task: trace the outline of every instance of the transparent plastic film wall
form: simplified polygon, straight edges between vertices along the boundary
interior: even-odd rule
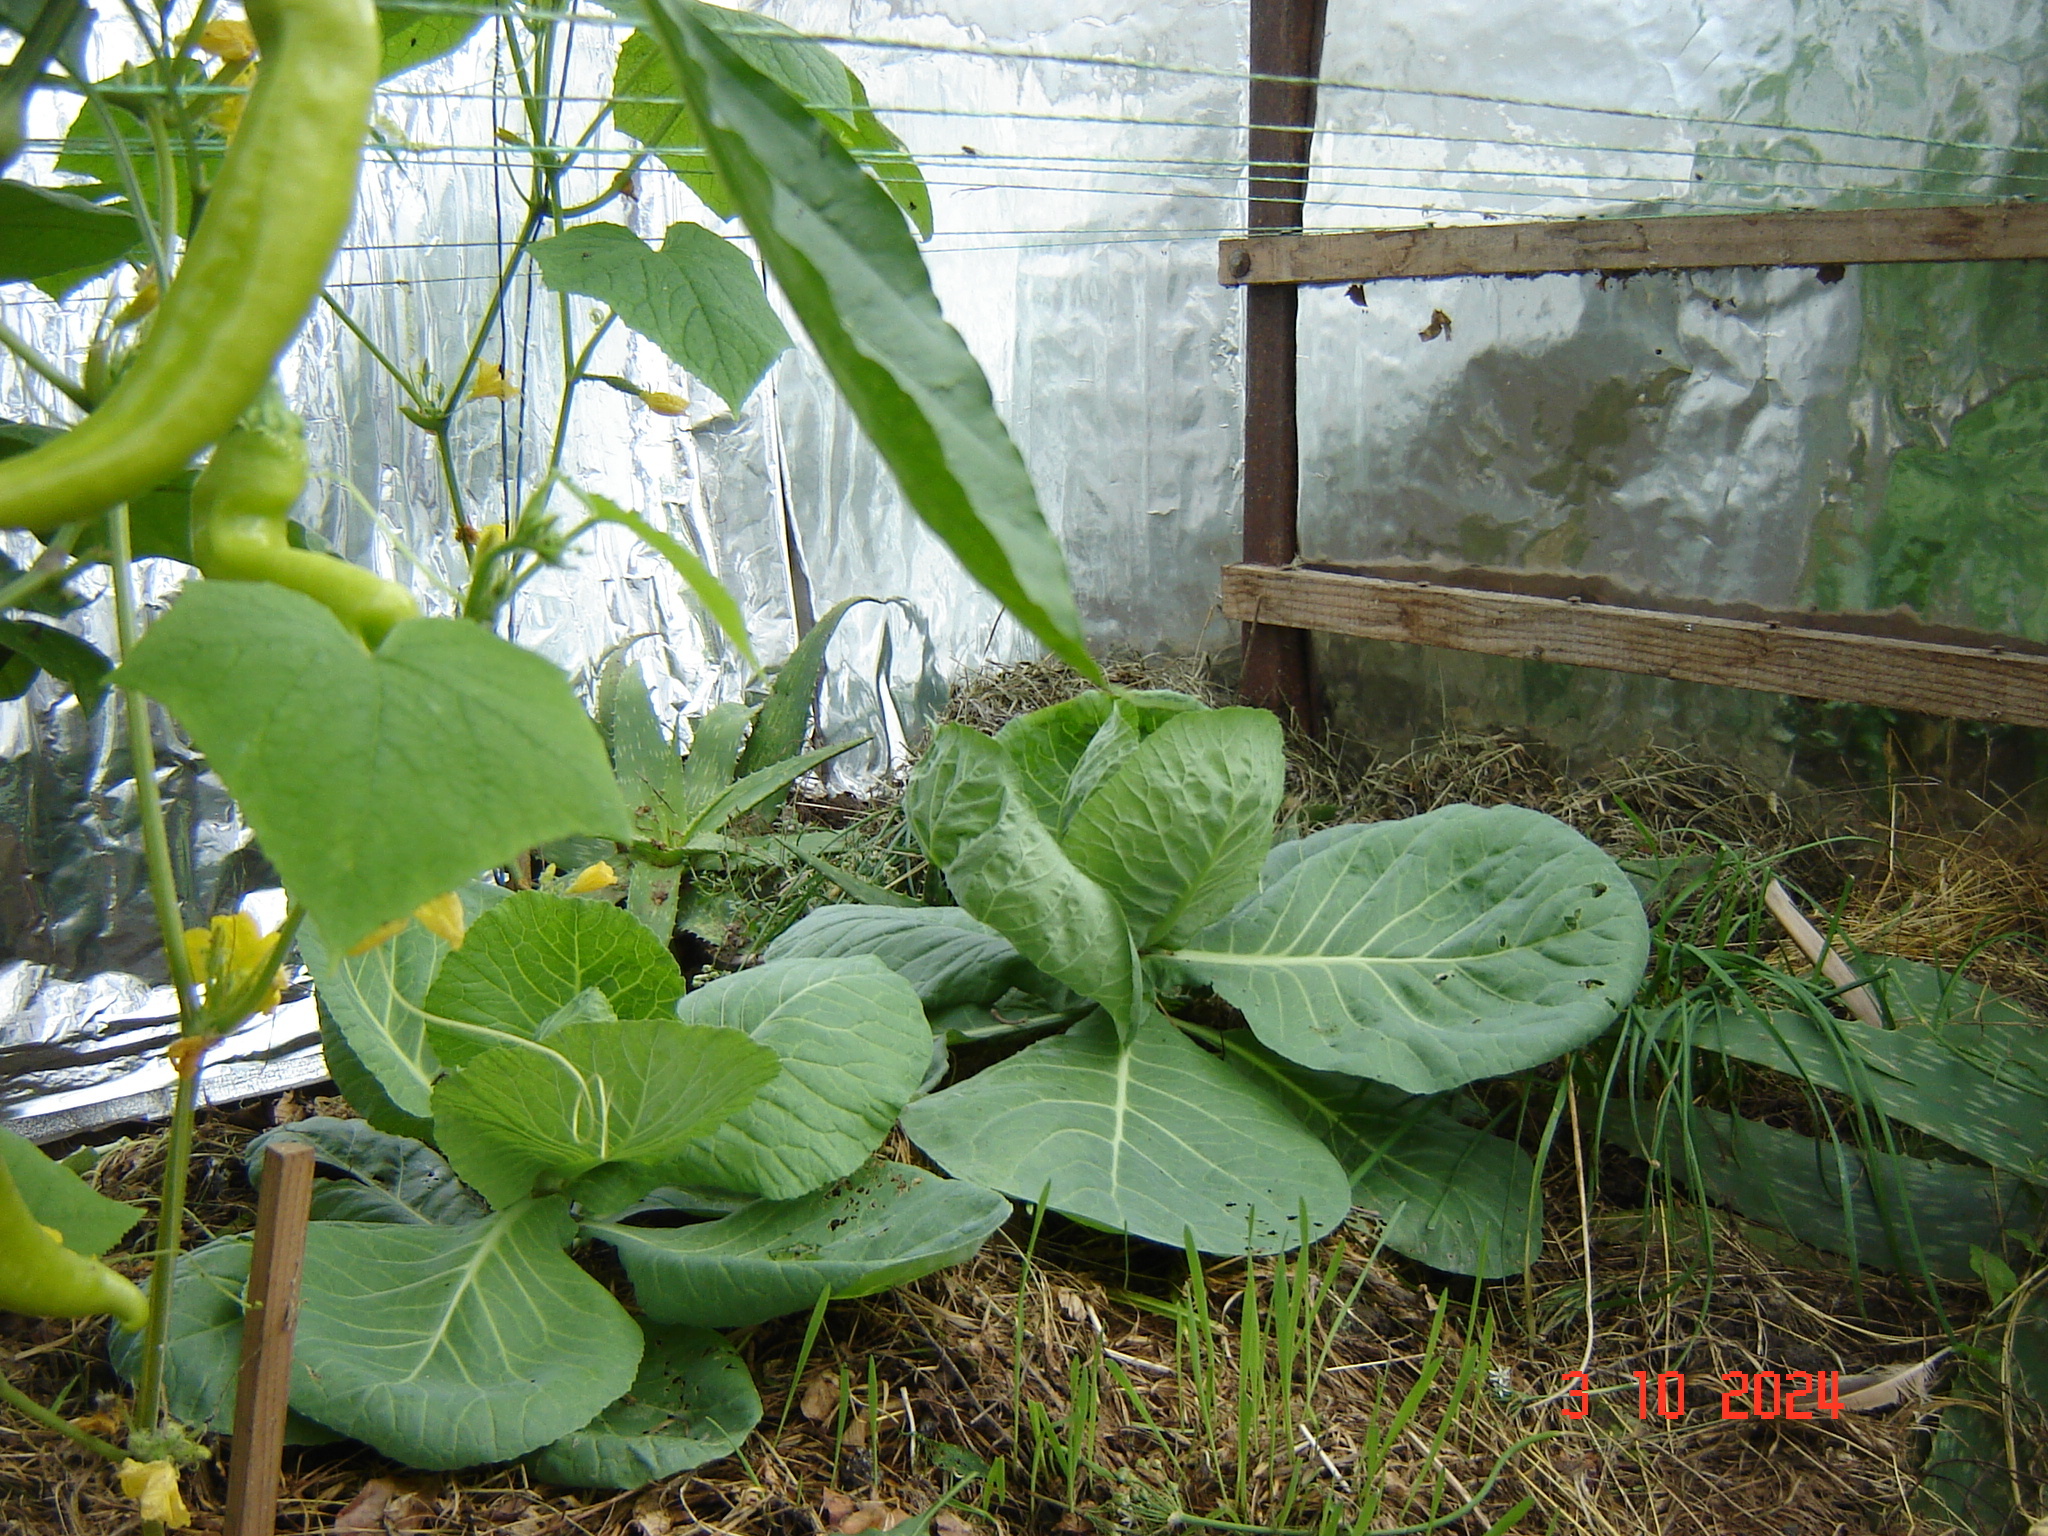
[[[1423,561],[1603,576],[1623,591],[1788,609],[1910,611],[1924,620],[2048,641],[2048,376],[2048,263],[2014,262],[1396,282],[1302,294],[1302,543],[1306,558],[1358,563]],[[1591,6],[1433,4],[1415,10],[1332,0],[1324,72],[1329,82],[1377,81],[1385,90],[1323,89],[1309,222],[1313,228],[1972,202],[2048,196],[2048,9],[2035,1],[1741,4],[1635,0]],[[1648,728],[1711,752],[1783,752],[1775,698],[1452,653],[1333,641],[1323,650],[1337,705],[1391,730],[1413,722],[1530,725],[1569,744],[1624,745]],[[1360,218],[1365,199],[1393,208]]]
[[[1884,606],[1886,471],[1901,444],[1944,450],[1960,421],[2025,371],[2038,304],[2001,294],[2025,269],[1853,272],[1833,286],[1801,273],[1381,285],[1362,309],[1338,290],[1308,293],[1303,322],[1304,540],[1312,556],[1358,560],[1425,557],[1596,570],[1675,593]],[[1090,636],[1100,645],[1225,648],[1215,574],[1239,546],[1242,300],[1215,282],[1215,241],[1244,225],[1247,9],[1243,0],[1144,6],[775,0],[749,8],[826,39],[923,169],[935,230],[923,246],[941,302],[982,363],[1067,550]],[[1332,0],[1310,222],[1330,229],[1690,207],[1825,206],[1860,199],[2010,196],[2048,168],[1999,146],[2038,142],[2042,8],[1684,5],[1370,7]],[[687,402],[671,417],[613,389],[582,389],[560,459],[565,473],[692,544],[739,596],[765,660],[785,655],[801,626],[852,594],[905,601],[853,612],[831,652],[824,730],[875,738],[842,772],[856,786],[884,773],[963,667],[1025,654],[1029,644],[916,521],[801,341],[736,412],[624,327],[612,328],[588,366]],[[282,380],[312,430],[316,485],[298,515],[314,532],[447,611],[464,572],[436,447],[362,337],[404,366],[455,376],[524,217],[517,68],[495,16],[467,45],[386,82],[355,229]],[[0,986],[0,1079],[49,1133],[160,1087],[148,915],[118,725],[38,686],[0,711]],[[662,561],[619,530],[602,530],[520,594],[511,625],[584,682],[622,645],[671,719],[736,694],[741,668]],[[454,474],[472,518],[502,522],[544,474],[566,366],[556,297],[520,272],[481,354],[504,389],[461,409],[449,438]],[[161,724],[158,740],[197,922],[266,879],[221,791]],[[590,149],[568,191],[594,197],[639,147],[604,116],[624,22],[595,6],[577,12],[552,138]],[[212,1078],[221,1097],[318,1073],[304,1000]],[[651,160],[603,217],[656,242],[677,221],[738,234]],[[0,290],[5,320],[53,357],[81,355],[91,311],[14,284]],[[69,103],[44,100],[16,176],[56,184]],[[11,365],[0,370],[0,415],[33,422],[70,419],[56,395]],[[103,6],[97,29],[106,68],[131,55],[124,12]],[[160,607],[185,572],[145,561],[144,597]],[[112,620],[98,604],[69,620],[107,647]],[[1929,616],[2020,627],[1954,606]],[[1422,342],[1438,308],[1452,325]]]

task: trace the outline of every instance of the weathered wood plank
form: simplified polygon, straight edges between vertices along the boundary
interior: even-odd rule
[[[1220,279],[1225,285],[1320,284],[1469,275],[1530,275],[1559,272],[1616,272],[1756,266],[1829,266],[1868,263],[2048,259],[2048,204],[2010,203],[1990,205],[1776,212],[1730,215],[1677,215],[1647,219],[1597,219],[1396,229],[1326,234],[1268,234],[1220,242]]]
[[[1235,620],[1835,700],[1990,722],[2048,727],[2048,656],[1751,620],[1658,611],[1336,572],[1239,564],[1223,570],[1223,612]]]
[[[1325,0],[1252,0],[1249,9],[1250,108],[1248,228],[1299,232],[1306,193],[1325,18]],[[1245,561],[1285,565],[1298,554],[1297,290],[1286,286],[1256,290],[1246,296],[1243,553]],[[1290,715],[1312,730],[1315,724],[1314,688],[1307,637],[1297,630],[1248,625],[1243,629],[1240,692],[1246,701]]]

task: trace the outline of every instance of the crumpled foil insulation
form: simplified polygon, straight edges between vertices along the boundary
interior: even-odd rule
[[[1911,567],[1926,500],[1903,504],[1887,471],[1900,446],[1949,454],[1962,421],[2023,385],[2048,340],[2042,273],[1977,267],[1810,272],[1401,283],[1305,292],[1302,308],[1303,541],[1312,559],[1472,561],[1595,572],[1653,591],[1850,608],[1916,602],[1929,618],[2048,635],[2048,577],[2003,568],[2031,556],[1959,537],[1931,574]],[[1243,222],[1246,0],[1109,7],[1069,0],[772,0],[754,7],[834,42],[927,172],[939,234],[925,248],[939,298],[982,362],[1068,553],[1089,634],[1101,645],[1224,648],[1215,575],[1240,538],[1240,297],[1215,281],[1215,241]],[[1969,146],[2039,144],[2045,13],[2040,2],[1617,0],[1595,7],[1429,0],[1403,7],[1332,1],[1310,211],[1314,228],[2017,195],[2042,191],[2042,157]],[[961,669],[1034,649],[913,516],[806,348],[786,354],[736,415],[643,340],[615,327],[591,367],[689,398],[679,419],[600,386],[580,390],[563,470],[691,543],[737,593],[764,656],[786,655],[800,626],[852,594],[904,600],[855,610],[832,649],[822,730],[874,739],[835,770],[855,790],[889,774]],[[43,1138],[161,1106],[166,1009],[116,702],[89,718],[44,683],[0,709],[0,1109]],[[356,226],[332,276],[336,300],[401,365],[452,378],[522,215],[518,154],[493,134],[525,126],[489,34],[385,90]],[[331,312],[317,309],[281,372],[323,477],[299,515],[340,551],[410,585],[439,612],[464,572],[431,439],[400,415],[401,393]],[[626,646],[671,718],[737,693],[741,668],[657,555],[608,527],[522,594],[509,631],[589,685],[606,655]],[[510,519],[546,467],[563,374],[560,300],[522,276],[486,352],[518,394],[464,406],[453,446],[465,504],[476,520]],[[155,731],[189,922],[229,909],[271,882],[226,796],[164,719]],[[227,1098],[318,1077],[312,1005],[301,997],[223,1052],[209,1091]],[[55,358],[80,356],[106,282],[61,308],[23,286],[0,291],[0,316]],[[604,214],[655,240],[677,219],[721,226],[674,178],[650,168]],[[600,12],[577,31],[571,123],[606,97],[616,26]],[[0,367],[0,414],[27,421],[69,419],[46,387]],[[41,98],[19,174],[45,180],[70,108]],[[628,147],[608,126],[604,168],[570,176],[571,197],[597,193]],[[160,611],[185,573],[145,561],[143,598]],[[77,627],[111,651],[108,600],[97,588]],[[124,22],[107,8],[96,46],[111,69]]]

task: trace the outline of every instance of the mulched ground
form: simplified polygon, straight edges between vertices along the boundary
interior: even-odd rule
[[[1720,1418],[1720,1373],[1828,1369],[1851,1375],[1924,1360],[1945,1342],[1924,1296],[1653,1188],[1641,1163],[1590,1143],[1567,1121],[1546,1173],[1549,1233],[1529,1275],[1479,1287],[1377,1251],[1369,1221],[1331,1236],[1306,1256],[1308,1343],[1283,1377],[1269,1353],[1243,1360],[1246,1298],[1270,1315],[1276,1261],[1210,1263],[1194,1287],[1183,1255],[1020,1214],[972,1262],[882,1296],[833,1304],[799,1377],[805,1318],[784,1319],[736,1334],[768,1413],[739,1456],[647,1489],[615,1497],[535,1487],[518,1468],[419,1476],[349,1446],[288,1452],[283,1532],[632,1536],[704,1531],[723,1536],[857,1536],[923,1512],[971,1465],[996,1464],[932,1521],[942,1536],[1163,1531],[1219,1519],[1241,1528],[1314,1529],[1325,1505],[1341,1513],[1326,1536],[1378,1498],[1360,1532],[1424,1526],[1478,1536],[1526,1495],[1536,1506],[1514,1529],[1608,1536],[1722,1536],[1764,1530],[1807,1536],[1943,1536],[1960,1529],[1914,1512],[1912,1469],[1924,1451],[1926,1403],[1798,1423]],[[2048,865],[2031,833],[1991,812],[1963,829],[1917,824],[1909,797],[1874,824],[1859,806],[1794,804],[1737,773],[1658,749],[1583,777],[1512,736],[1464,737],[1359,768],[1317,748],[1297,749],[1289,808],[1316,821],[1414,813],[1457,800],[1527,803],[1561,816],[1620,854],[1733,846],[1792,874],[1858,938],[1895,952],[1956,963],[2020,997],[2048,1004]],[[0,1536],[121,1536],[138,1525],[107,1471],[57,1435],[0,1421]],[[3,1318],[0,1333],[12,1380],[75,1417],[120,1409],[100,1327]],[[188,1240],[197,1244],[252,1219],[238,1148],[260,1129],[338,1103],[293,1095],[208,1114],[201,1127]],[[988,726],[1075,686],[1050,666],[1007,669],[965,691],[954,714]],[[138,1131],[94,1176],[106,1193],[151,1206],[162,1139]],[[1637,1418],[1634,1371],[1686,1373],[1689,1412],[1679,1421]],[[197,1530],[220,1530],[221,1482],[210,1467],[187,1479]],[[1152,660],[1124,664],[1125,682],[1202,688],[1196,668]],[[1585,1420],[1562,1417],[1561,1374],[1580,1369],[1601,1392]],[[872,809],[821,801],[812,823],[851,827],[887,821]],[[1960,1288],[1941,1297],[1951,1319],[1965,1319],[1984,1297]],[[1685,919],[1711,929],[1730,892],[1704,902]]]

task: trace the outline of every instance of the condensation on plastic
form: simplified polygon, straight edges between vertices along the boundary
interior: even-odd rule
[[[1302,304],[1303,529],[1310,556],[1333,559],[1438,558],[1597,571],[1660,591],[1788,604],[1816,593],[1822,536],[1835,600],[1854,604],[1892,446],[1942,440],[1955,418],[2032,360],[1995,311],[2003,287],[1945,272],[1819,281],[1791,272],[1374,285],[1362,309],[1339,290],[1309,290]],[[1086,0],[773,0],[756,7],[809,32],[923,45],[840,47],[930,177],[939,234],[925,248],[939,298],[982,362],[1069,555],[1084,620],[1097,644],[1221,648],[1215,577],[1239,541],[1240,298],[1216,283],[1214,238],[1241,221],[1246,0],[1102,7]],[[1323,228],[1630,211],[1642,205],[1762,206],[1896,195],[1930,155],[1916,146],[1687,123],[1687,117],[1789,121],[1926,138],[2013,142],[2033,132],[2021,96],[2044,58],[2042,1],[1610,0],[1595,6],[1426,0],[1402,8],[1332,0],[1324,75],[1391,89],[1324,91],[1310,223]],[[841,771],[856,786],[888,771],[960,668],[1032,648],[915,519],[803,346],[783,358],[736,417],[647,343],[615,328],[591,367],[690,398],[689,415],[666,419],[600,384],[581,389],[562,467],[579,483],[649,515],[700,550],[739,596],[765,656],[786,654],[801,619],[854,594],[906,600],[854,610],[833,649],[824,707],[827,733],[874,737]],[[88,720],[41,684],[19,705],[0,705],[0,938],[5,938],[0,1051],[92,1040],[163,1005],[137,977],[158,975],[116,705]],[[493,47],[485,40],[392,82],[335,293],[389,355],[452,378],[523,212],[515,150],[489,160],[494,128],[524,129]],[[409,583],[439,612],[463,575],[431,439],[402,418],[397,389],[332,315],[317,310],[283,372],[328,482],[301,514],[341,552]],[[589,684],[604,656],[627,645],[666,712],[691,715],[742,686],[737,664],[656,555],[607,527],[521,596],[512,632]],[[560,300],[520,277],[487,353],[520,393],[463,407],[453,440],[471,516],[505,520],[544,470],[563,377]],[[266,877],[226,799],[164,721],[157,739],[192,920],[232,905]],[[717,224],[676,181],[652,167],[604,214],[655,240],[676,219]],[[90,320],[12,289],[0,313],[53,355],[76,358]],[[2006,192],[1999,157],[1945,152],[1951,196]],[[578,32],[581,91],[601,98],[616,32],[599,20]],[[0,415],[61,421],[47,392],[0,368]],[[112,1103],[134,1090],[84,1062],[36,1083]],[[1572,709],[1639,725],[1638,694],[1580,694]],[[1653,110],[1671,121],[1514,107],[1512,99]],[[304,1050],[311,1022],[288,1006],[266,1051]],[[181,573],[145,563],[146,601],[168,602]],[[611,167],[570,177],[570,198],[598,193]],[[79,621],[106,648],[111,626],[103,602]],[[1669,714],[1675,694],[1660,683],[1640,697]],[[1716,704],[1731,735],[1755,723]],[[1012,157],[1071,157],[1018,172]],[[1843,175],[1846,158],[1892,167]],[[1420,340],[1440,308],[1449,334]]]
[[[1303,290],[1303,556],[1337,562],[1422,561],[1598,575],[1643,593],[1786,608],[1887,609],[1908,604],[1925,621],[2046,638],[2039,582],[1966,513],[1944,530],[1914,522],[1917,487],[1976,465],[1944,462],[1970,413],[2020,406],[2012,386],[2040,375],[2048,280],[2039,263],[1957,265],[1431,280]],[[1345,91],[1322,96],[1311,226],[1351,227],[1361,145],[1388,164],[1371,196],[1406,206],[1370,221],[1386,225],[1988,199],[2048,193],[2041,78],[2048,69],[2048,9],[2037,1],[1703,4],[1656,0],[1393,7],[1332,0],[1326,75],[1469,94],[1471,101]],[[1528,724],[1570,745],[1619,746],[1651,728],[1718,752],[1784,754],[1774,698],[1440,652],[1325,640],[1326,677],[1341,705],[1392,730],[1418,721]],[[1503,103],[1499,98],[1633,109],[1641,118],[1598,117]],[[1917,485],[1897,481],[1900,450],[1912,450]]]

